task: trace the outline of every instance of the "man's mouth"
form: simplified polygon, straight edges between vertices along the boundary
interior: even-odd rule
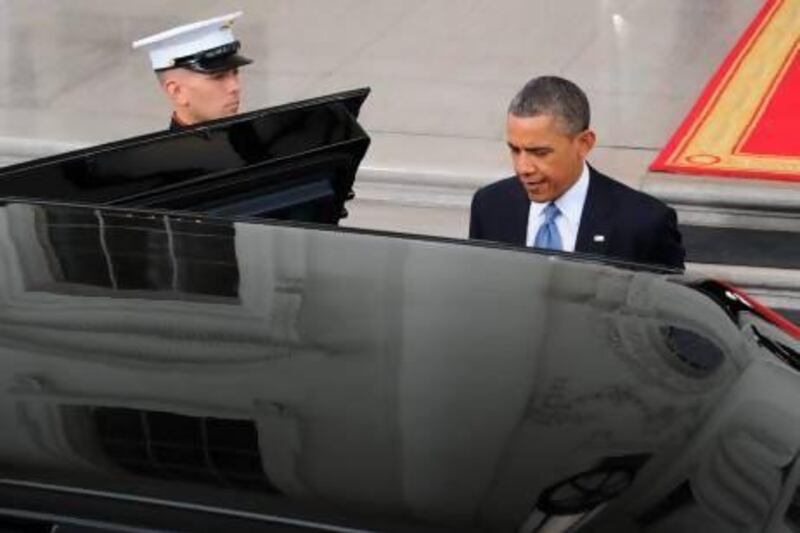
[[[524,179],[523,177],[523,184],[527,187],[536,187],[541,185],[545,183],[545,179]]]

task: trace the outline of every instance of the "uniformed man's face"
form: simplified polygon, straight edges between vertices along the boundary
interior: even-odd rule
[[[175,75],[170,78],[175,84],[171,88],[165,87],[172,100],[179,119],[187,125],[210,120],[227,117],[238,113],[240,102],[241,90],[238,69],[232,69],[210,74],[196,72],[185,69],[175,69]]]
[[[542,115],[531,117],[520,117],[508,114],[506,136],[515,172],[526,191],[529,199],[536,202],[544,203],[557,199],[578,180],[582,172],[585,159],[595,142],[595,133],[589,129],[575,135],[567,134],[561,120],[551,115]]]

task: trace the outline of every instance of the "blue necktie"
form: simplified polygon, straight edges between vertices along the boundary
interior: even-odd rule
[[[560,215],[560,211],[556,205],[552,202],[547,204],[543,211],[545,219],[537,232],[534,243],[534,247],[555,250],[563,250],[562,241],[555,220]]]

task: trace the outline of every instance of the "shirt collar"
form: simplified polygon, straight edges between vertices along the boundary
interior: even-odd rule
[[[584,161],[582,172],[577,181],[557,199],[552,202],[558,207],[562,216],[572,225],[576,227],[579,225],[584,203],[588,192],[589,178],[589,171],[587,163]],[[531,202],[531,215],[535,216],[539,216],[549,202],[540,203],[536,202]]]

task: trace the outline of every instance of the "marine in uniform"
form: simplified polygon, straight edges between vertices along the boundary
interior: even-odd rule
[[[181,26],[133,42],[133,48],[147,51],[161,86],[173,109],[169,130],[175,130],[203,122],[235,115],[240,110],[241,88],[238,69],[253,62],[239,53],[242,44],[233,36],[232,23],[243,13],[238,12]]]

